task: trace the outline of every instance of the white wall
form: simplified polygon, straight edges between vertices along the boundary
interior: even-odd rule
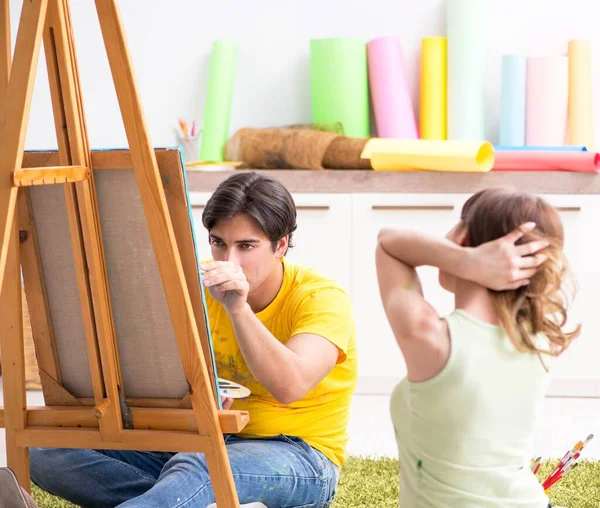
[[[417,105],[419,48],[421,37],[445,34],[445,0],[218,0],[120,0],[120,6],[146,115],[153,142],[157,146],[172,145],[174,141],[171,129],[178,117],[202,119],[211,42],[217,38],[232,38],[240,44],[238,69],[232,109],[231,132],[243,126],[271,126],[310,121],[309,41],[312,37],[359,36],[367,39],[382,35],[396,34],[402,37],[414,101]],[[593,0],[489,0],[488,138],[496,143],[499,112],[500,54],[521,51],[533,55],[563,53],[570,38],[589,38],[593,43],[595,104],[600,101],[600,77],[597,69],[600,61],[600,31],[596,28],[600,4]],[[126,142],[94,7],[93,0],[72,0],[72,12],[89,133],[93,148],[125,146]],[[47,83],[39,83],[36,87],[26,147],[32,149],[56,147]],[[22,0],[11,0],[14,40]],[[46,79],[43,54],[37,77]],[[600,126],[596,115],[596,133]]]

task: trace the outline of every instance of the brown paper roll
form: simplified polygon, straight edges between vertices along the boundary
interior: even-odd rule
[[[296,124],[289,125],[284,127],[291,128],[302,129],[306,129],[325,132],[329,132],[336,133],[341,135],[345,135],[341,122],[337,122],[328,124],[320,123]]]
[[[226,145],[226,160],[243,161],[243,167],[261,169],[323,169],[323,161],[326,150],[333,140],[337,138],[339,134],[303,129],[275,128],[267,128],[263,129],[242,129],[236,132]]]
[[[243,129],[236,132],[226,145],[226,160],[242,161],[242,168],[273,169],[371,169],[370,160],[359,158],[368,139],[347,138],[334,133],[294,127],[283,128]]]
[[[360,156],[368,140],[365,138],[354,138],[340,137],[333,140],[327,149],[324,156],[323,162],[323,166],[328,169],[371,169],[370,159],[361,159]]]

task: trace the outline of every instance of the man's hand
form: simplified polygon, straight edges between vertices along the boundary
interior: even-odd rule
[[[222,408],[225,410],[229,410],[231,407],[233,403],[233,399],[228,397],[221,395]]]
[[[246,277],[241,268],[241,267],[230,262],[219,261],[215,261],[201,266],[204,284],[209,290],[212,297],[223,305],[230,316],[234,315],[244,308],[246,303],[249,290],[249,284]]]
[[[514,245],[518,240],[535,228],[535,223],[530,223],[523,224],[505,236],[493,241],[485,243],[475,248],[469,249],[465,278],[487,288],[495,290],[508,290],[527,285],[542,263],[548,259],[546,255],[537,252],[549,245],[547,240],[538,240],[519,245]]]

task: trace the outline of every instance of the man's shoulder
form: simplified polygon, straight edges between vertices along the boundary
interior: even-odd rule
[[[286,259],[286,268],[290,271],[289,275],[291,279],[289,286],[290,292],[298,296],[302,296],[308,294],[318,292],[327,292],[338,293],[342,296],[347,296],[346,292],[337,281],[323,273],[317,269],[305,265],[295,264]]]

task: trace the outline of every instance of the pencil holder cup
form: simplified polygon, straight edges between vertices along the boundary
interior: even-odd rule
[[[193,136],[183,137],[178,134],[176,136],[178,145],[181,149],[183,153],[185,163],[195,162],[199,160],[200,140],[200,133]]]

